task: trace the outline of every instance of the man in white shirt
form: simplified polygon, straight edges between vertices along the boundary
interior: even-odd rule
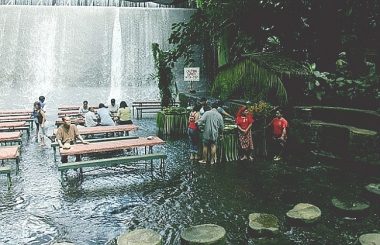
[[[89,111],[85,114],[85,126],[88,127],[93,127],[98,125],[98,119],[94,112],[94,108],[93,107],[89,107]]]
[[[115,99],[113,99],[115,98],[111,99],[111,103],[108,107],[108,110],[112,113],[117,113],[118,109],[119,109],[119,105],[117,104],[116,103]]]

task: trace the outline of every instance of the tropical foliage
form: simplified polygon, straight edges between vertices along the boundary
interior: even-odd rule
[[[161,107],[168,107],[174,103],[175,99],[173,93],[173,88],[175,85],[174,80],[174,76],[172,70],[173,65],[174,67],[174,62],[170,61],[171,53],[168,51],[162,51],[157,43],[152,43],[152,49],[154,60],[155,67],[156,71],[156,74],[152,74],[152,79],[158,80],[158,87],[160,91],[161,103]]]

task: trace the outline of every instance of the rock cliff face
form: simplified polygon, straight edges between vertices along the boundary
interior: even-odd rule
[[[380,165],[380,155],[378,150],[380,145],[380,139],[378,127],[380,123],[380,116],[376,112],[361,110],[344,108],[326,107],[295,107],[294,112],[295,118],[290,121],[291,131],[289,138],[291,145],[297,149],[299,153],[303,153],[312,151],[317,154],[356,162],[368,163],[372,165]]]

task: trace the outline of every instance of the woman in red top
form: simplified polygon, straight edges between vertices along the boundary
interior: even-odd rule
[[[287,138],[287,134],[288,122],[282,117],[282,113],[280,109],[276,111],[276,116],[267,126],[267,127],[272,125],[273,127],[273,136],[272,138],[274,142],[275,151],[274,160],[277,161],[281,159],[280,156],[283,150]]]
[[[189,122],[188,131],[190,148],[189,150],[190,154],[190,158],[191,160],[196,159],[198,159],[198,153],[199,147],[198,149],[199,137],[199,130],[196,124],[199,118],[200,114],[199,112],[202,107],[202,105],[198,104],[200,105],[195,105],[192,111],[189,116]]]
[[[253,149],[254,149],[252,137],[251,132],[252,122],[253,124],[254,120],[251,115],[248,114],[248,110],[244,105],[237,113],[236,117],[235,122],[238,128],[238,136],[240,144],[240,146],[243,152],[243,157],[242,155],[241,160],[245,160],[248,159],[253,162],[253,158],[250,154]]]

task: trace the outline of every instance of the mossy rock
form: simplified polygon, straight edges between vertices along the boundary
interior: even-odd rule
[[[380,234],[378,233],[369,233],[367,234],[361,235],[358,240],[360,245],[380,245]]]
[[[248,228],[249,234],[253,237],[271,237],[279,233],[279,221],[277,217],[271,214],[259,213],[251,213],[253,214],[249,214],[249,224]]]
[[[156,232],[150,229],[138,229],[133,231],[122,234],[117,240],[117,245],[161,245],[162,243],[162,237]]]
[[[380,203],[380,184],[378,183],[372,183],[365,186],[364,196],[371,201],[377,202]]]
[[[185,228],[181,233],[181,245],[224,245],[226,242],[226,232],[224,228],[220,226],[213,224],[204,224],[200,225],[194,226],[187,228]]]
[[[321,214],[321,210],[317,207],[311,204],[305,203],[299,203],[291,210],[286,213],[289,222],[295,225],[310,225],[315,223],[320,220]]]
[[[354,200],[346,200],[335,198],[333,198],[331,202],[333,206],[339,214],[351,217],[358,217],[366,215],[368,212],[370,207],[370,203],[368,201],[360,200],[362,201]]]

